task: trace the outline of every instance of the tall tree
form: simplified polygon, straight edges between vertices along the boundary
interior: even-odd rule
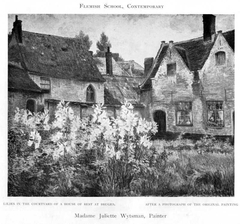
[[[99,51],[103,51],[101,52],[107,51],[107,47],[111,47],[111,44],[107,36],[103,31],[100,37],[100,39],[96,44],[96,45]]]
[[[75,36],[75,38],[79,39],[83,45],[85,45],[87,48],[89,50],[92,44],[92,42],[89,37],[88,35],[84,34],[85,33],[81,30],[78,35]]]

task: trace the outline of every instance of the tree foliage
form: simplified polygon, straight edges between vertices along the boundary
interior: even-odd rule
[[[104,52],[106,52],[108,47],[111,47],[111,44],[107,35],[103,32],[102,31],[100,38],[100,39],[96,44],[97,47],[99,51]]]
[[[80,43],[87,47],[88,51],[90,49],[92,45],[92,41],[90,39],[88,35],[84,34],[85,33],[81,30],[77,36],[76,34],[75,38],[79,39],[80,42],[82,42]]]

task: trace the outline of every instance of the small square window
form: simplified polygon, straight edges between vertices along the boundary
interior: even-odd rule
[[[50,90],[50,79],[49,78],[41,77],[40,82],[40,86],[42,90]]]
[[[192,102],[177,102],[176,105],[176,125],[179,126],[191,126],[193,125],[192,116]]]
[[[175,75],[176,73],[176,63],[170,63],[172,64],[167,64],[167,75]]]

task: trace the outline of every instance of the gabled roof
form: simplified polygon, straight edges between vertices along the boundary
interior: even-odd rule
[[[214,44],[214,40],[213,42],[211,41],[205,42],[202,37],[198,38],[197,38],[185,41],[179,42],[174,43],[174,47],[182,58],[188,68],[192,71],[196,71],[202,69],[202,68],[206,61]],[[168,48],[168,44],[162,44],[159,50],[152,66],[145,80],[140,86],[143,89],[147,89],[151,87],[151,78],[155,77],[156,73],[157,72],[162,61],[166,53]],[[234,30],[226,32],[223,35],[231,48],[234,50]]]
[[[69,38],[57,36],[35,33],[23,31],[22,36],[23,43],[18,43],[14,45],[10,44],[9,53],[9,60],[19,63],[29,71],[37,75],[46,76],[55,78],[68,79],[74,79],[82,81],[103,82],[105,81],[101,75],[90,53],[86,47],[76,38]]]
[[[149,71],[145,80],[140,86],[142,89],[147,89],[151,87],[151,78],[153,78],[158,70],[159,67],[166,53],[168,48],[168,44],[162,44],[158,52],[156,57],[150,70]]]
[[[28,91],[39,92],[40,94],[41,90],[39,86],[30,78],[26,71],[20,68],[10,65],[8,67],[8,89],[11,90],[23,90]]]

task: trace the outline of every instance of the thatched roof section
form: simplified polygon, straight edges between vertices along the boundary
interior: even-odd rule
[[[22,35],[23,43],[16,46],[15,47],[11,46],[9,53],[10,54],[9,59],[15,62],[19,62],[29,71],[34,73],[38,75],[64,79],[74,79],[82,81],[103,82],[105,81],[101,75],[93,59],[91,54],[85,46],[75,38],[68,38],[57,36],[35,33],[24,31],[23,30]],[[18,57],[14,57],[14,53],[16,55],[21,55]]]
[[[39,92],[40,94],[41,90],[39,86],[30,78],[26,71],[17,67],[10,65],[8,67],[8,89],[13,91],[16,90],[23,90],[28,91]]]
[[[202,69],[202,68],[206,61],[214,44],[215,43],[210,41],[208,42],[204,42],[203,37],[199,37],[201,38],[197,38],[185,41],[179,42],[174,43],[173,47],[174,47],[182,58],[188,68],[192,71],[196,71]],[[140,86],[142,90],[151,88],[151,78],[155,77],[156,74],[169,46],[168,44],[163,44],[160,48],[155,59],[151,68],[145,80],[144,81]],[[234,50],[234,30],[226,32],[223,35],[231,48]]]

